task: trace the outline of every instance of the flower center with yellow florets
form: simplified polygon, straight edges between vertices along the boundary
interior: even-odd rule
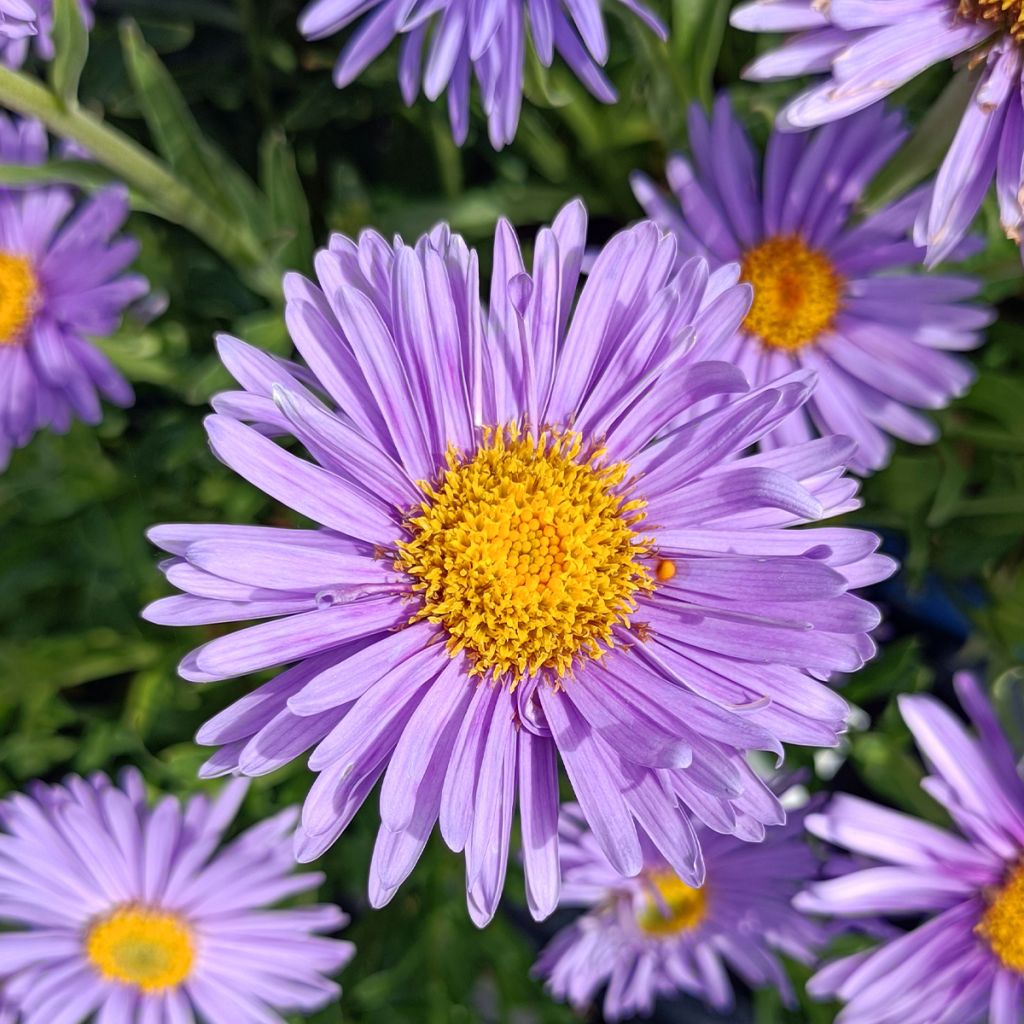
[[[574,662],[599,656],[612,645],[615,626],[628,627],[639,593],[653,588],[652,574],[642,561],[652,543],[635,531],[644,518],[644,501],[630,497],[626,463],[605,463],[603,448],[586,445],[578,432],[545,429],[538,436],[515,425],[485,430],[480,446],[468,456],[450,448],[438,483],[421,485],[426,498],[405,523],[411,539],[399,542],[396,568],[412,576],[423,605],[414,617],[441,624],[447,633],[449,653],[468,652],[475,676],[489,674],[513,687],[526,675],[543,672],[560,679],[572,673]]]
[[[667,870],[650,873],[646,878],[652,890],[637,914],[637,924],[644,933],[657,937],[666,937],[695,929],[706,918],[707,902],[705,887],[694,888],[686,884],[672,872]]]
[[[20,344],[33,315],[38,291],[38,284],[31,264],[25,256],[0,251],[0,346]]]
[[[960,16],[970,20],[991,22],[994,29],[1002,29],[1013,37],[1018,43],[1024,41],[1024,0],[959,0],[957,11]]]
[[[195,956],[192,934],[186,923],[173,913],[136,906],[125,906],[93,925],[86,938],[87,958],[105,979],[133,986],[147,993],[158,992],[178,986],[189,977]]]
[[[976,930],[1007,969],[1024,974],[1024,865],[1017,868],[1003,887],[997,890]]]
[[[744,329],[757,337],[768,347],[793,352],[817,341],[822,333],[830,328],[839,309],[842,290],[842,280],[825,253],[811,247],[795,234],[770,238],[746,252],[741,261],[742,279],[754,287],[753,303],[743,325]]]

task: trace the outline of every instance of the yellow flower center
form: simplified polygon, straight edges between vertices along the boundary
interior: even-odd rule
[[[654,891],[637,914],[637,922],[641,930],[647,934],[659,937],[674,935],[695,929],[706,917],[706,888],[693,888],[687,885],[672,872],[667,870],[650,873],[647,878]]]
[[[525,675],[544,671],[560,678],[570,674],[575,660],[598,657],[612,644],[614,625],[628,626],[638,592],[653,589],[651,574],[640,560],[651,544],[633,530],[644,517],[644,501],[629,498],[626,463],[602,463],[603,448],[585,445],[579,433],[546,429],[537,438],[513,424],[505,428],[486,428],[480,447],[468,457],[450,447],[439,483],[420,485],[427,497],[405,522],[412,539],[398,543],[397,568],[411,575],[423,605],[414,617],[442,624],[448,634],[448,653],[469,652],[475,675],[489,674],[514,688]]]
[[[105,979],[135,986],[145,992],[157,992],[180,985],[189,976],[195,956],[192,934],[187,925],[176,914],[134,906],[125,906],[94,925],[88,934],[86,945],[88,959]]]
[[[1009,880],[995,895],[976,929],[977,933],[985,940],[1002,963],[1008,969],[1024,974],[1024,866],[1017,868]]]
[[[770,347],[792,352],[816,341],[822,332],[830,328],[840,305],[842,280],[824,253],[809,246],[796,235],[771,237],[748,251],[741,260],[742,279],[753,286],[754,294],[752,306],[744,322],[744,328]]]
[[[24,256],[0,251],[0,346],[17,344],[21,342],[25,329],[30,322],[34,311],[38,288],[37,280],[29,260]]]
[[[1018,42],[1024,41],[1024,0],[959,0],[958,13],[963,17],[971,20],[992,22],[994,28],[1006,31]]]

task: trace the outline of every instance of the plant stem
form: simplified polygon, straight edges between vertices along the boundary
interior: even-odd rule
[[[166,165],[141,145],[86,110],[65,107],[52,92],[29,76],[0,65],[0,105],[22,115],[37,118],[54,134],[81,144],[93,158],[142,195],[163,218],[190,231],[244,274],[249,285],[266,297],[277,298],[280,294],[280,279],[263,247],[246,225],[233,223],[180,180]]]

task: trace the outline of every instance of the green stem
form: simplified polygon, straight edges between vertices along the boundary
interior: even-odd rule
[[[22,115],[37,118],[54,134],[81,144],[93,158],[142,195],[163,218],[190,231],[243,273],[251,286],[265,296],[276,298],[280,292],[280,280],[262,246],[246,225],[233,223],[189,188],[162,162],[133,140],[86,110],[64,106],[55,95],[33,78],[0,65],[0,105]]]

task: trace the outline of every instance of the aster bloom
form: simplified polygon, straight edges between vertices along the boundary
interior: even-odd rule
[[[73,191],[60,185],[18,190],[0,190],[0,470],[6,466],[12,449],[25,445],[39,428],[67,431],[73,416],[93,425],[101,419],[100,395],[121,406],[134,400],[130,386],[88,338],[110,334],[117,328],[126,307],[149,290],[145,278],[124,271],[135,259],[139,248],[134,239],[116,234],[129,213],[125,189],[113,187],[78,202]],[[8,120],[0,114],[0,160],[17,163],[39,163],[47,158],[48,146],[45,130],[37,122]]]
[[[478,80],[492,144],[498,150],[515,138],[521,108],[528,29],[536,55],[543,65],[551,66],[556,51],[595,98],[613,104],[618,96],[601,69],[608,57],[609,45],[600,0],[428,0],[312,0],[300,18],[299,28],[309,40],[327,37],[358,21],[358,27],[340,55],[334,71],[334,82],[340,89],[352,82],[397,36],[402,36],[398,78],[405,102],[411,106],[420,90],[432,101],[447,91],[449,115],[454,137],[461,146],[468,132],[471,76]],[[617,0],[663,39],[668,38],[664,25],[638,0]]]
[[[684,992],[699,997],[719,1012],[727,1012],[735,1001],[728,968],[752,987],[776,987],[787,1007],[795,1004],[794,992],[778,954],[812,965],[828,939],[828,931],[791,907],[792,898],[820,872],[820,864],[804,840],[804,810],[790,814],[786,825],[769,830],[762,844],[746,844],[729,835],[709,833],[702,836],[707,872],[705,883],[697,888],[682,881],[649,843],[644,843],[644,868],[636,877],[624,877],[609,863],[575,805],[567,805],[560,816],[559,831],[563,906],[586,908],[578,920],[557,934],[541,954],[534,970],[555,997],[583,1010],[606,985],[602,1016],[610,1020],[652,1013],[656,999]]]
[[[795,905],[809,912],[843,916],[879,914],[928,918],[922,925],[877,949],[861,952],[828,965],[810,982],[809,991],[818,997],[836,997],[847,1003],[836,1024],[973,1024],[986,1020],[994,1024],[1017,1024],[1024,1016],[1024,791],[1015,756],[976,680],[966,673],[955,678],[957,692],[977,731],[976,739],[945,706],[931,696],[902,696],[901,712],[933,774],[921,783],[927,792],[945,806],[960,834],[851,796],[837,795],[825,813],[808,817],[808,828],[819,837],[869,859],[860,869],[814,885],[798,897]]]
[[[12,68],[19,68],[25,63],[31,48],[42,60],[52,60],[55,52],[52,37],[54,18],[53,0],[0,0],[0,62]],[[93,7],[96,0],[79,0],[79,6],[86,26],[91,28],[93,21]]]
[[[975,279],[963,275],[911,273],[922,252],[908,237],[921,194],[911,194],[864,219],[855,221],[851,213],[866,184],[906,137],[900,116],[876,106],[807,136],[774,132],[769,141],[763,171],[759,172],[751,143],[725,97],[720,97],[710,120],[697,105],[690,110],[690,133],[695,163],[676,154],[666,168],[675,201],[666,198],[646,175],[633,175],[634,192],[650,217],[675,235],[683,256],[702,255],[715,266],[738,260],[743,278],[754,286],[754,302],[740,329],[714,351],[704,346],[701,354],[735,363],[755,385],[801,368],[816,370],[820,383],[807,405],[781,424],[765,441],[772,447],[806,441],[817,434],[842,433],[854,438],[858,447],[851,466],[861,474],[880,468],[889,460],[892,435],[920,445],[936,439],[934,422],[916,410],[941,408],[965,391],[974,377],[970,365],[950,352],[975,347],[994,313],[969,301],[981,287]]]
[[[292,666],[202,727],[198,742],[220,746],[205,772],[267,773],[314,747],[309,765],[318,775],[305,805],[296,855],[310,861],[336,840],[382,774],[381,825],[371,869],[370,900],[383,905],[412,869],[436,821],[451,849],[466,852],[470,912],[479,924],[493,915],[504,883],[514,804],[520,804],[530,909],[542,918],[557,902],[557,757],[561,756],[584,813],[611,862],[626,876],[643,869],[639,826],[681,877],[699,885],[704,869],[691,818],[755,841],[784,814],[742,756],[751,747],[781,751],[780,743],[832,744],[843,727],[846,704],[819,680],[860,666],[873,650],[874,607],[849,592],[892,571],[873,534],[844,529],[786,530],[856,506],[856,483],[842,474],[853,444],[831,436],[764,456],[741,453],[809,398],[812,375],[800,372],[755,389],[733,365],[690,359],[693,331],[713,341],[734,331],[751,298],[731,267],[712,274],[700,259],[677,268],[675,241],[646,221],[614,237],[599,256],[575,305],[586,234],[586,210],[576,201],[538,234],[529,272],[511,226],[498,224],[488,313],[481,312],[476,254],[443,225],[411,246],[366,232],[356,241],[337,235],[315,261],[320,288],[296,274],[286,277],[287,324],[306,367],[281,362],[229,337],[220,338],[221,357],[243,389],[219,396],[207,427],[214,454],[254,485],[319,525],[318,529],[173,524],[152,529],[150,538],[173,556],[162,568],[183,594],[159,600],[144,613],[153,622],[182,625],[269,619],[199,646],[179,666],[183,677],[202,684],[290,662]],[[275,445],[274,434],[299,441],[309,460]],[[698,417],[687,411],[715,395],[722,407]]]
[[[947,258],[963,237],[994,179],[1001,219],[1008,236],[1019,243],[1024,211],[1021,198],[1024,181],[1024,111],[1021,44],[1024,40],[1024,5],[1021,0],[846,0],[754,0],[733,10],[732,25],[752,31],[797,33],[781,47],[755,61],[745,76],[757,80],[825,73],[830,77],[797,96],[779,114],[779,126],[786,130],[800,130],[845,117],[880,100],[934,64],[958,57],[974,71],[975,88],[917,225],[917,240],[926,247],[930,266]]]
[[[0,0],[0,38],[9,40],[14,39],[23,39],[36,34],[37,30],[38,13],[34,4],[28,0]]]
[[[25,1024],[77,1024],[93,1017],[100,1024],[191,1021],[194,1017],[208,1024],[279,1020],[274,1011],[311,1011],[338,997],[339,987],[327,978],[352,958],[352,944],[317,934],[341,928],[346,918],[336,906],[268,909],[280,900],[318,887],[323,877],[315,873],[294,874],[288,835],[297,815],[291,808],[251,828],[221,848],[221,843],[245,793],[247,782],[234,779],[213,801],[198,795],[183,805],[170,796],[149,807],[140,774],[131,769],[116,786],[105,776],[69,777],[62,785],[33,784],[28,794],[9,797],[0,806],[0,976],[4,990],[0,1012]]]

